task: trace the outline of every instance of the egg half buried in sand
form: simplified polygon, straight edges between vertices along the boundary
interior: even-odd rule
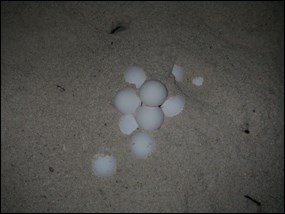
[[[192,79],[192,83],[197,86],[201,86],[202,85],[204,80],[203,77],[196,77]]]
[[[154,151],[155,147],[155,142],[154,140],[149,134],[145,133],[138,133],[134,135],[131,140],[132,151],[135,156],[139,159],[145,159]]]
[[[184,68],[175,64],[174,64],[173,68],[172,73],[174,76],[176,81],[181,82],[182,82],[185,72]]]
[[[109,177],[116,173],[116,160],[113,156],[105,155],[99,154],[101,155],[96,155],[96,159],[92,160],[92,170],[94,175],[100,177]]]

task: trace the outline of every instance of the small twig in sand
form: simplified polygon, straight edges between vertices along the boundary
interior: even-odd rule
[[[63,91],[65,91],[65,87],[64,89],[63,87],[59,85],[55,85]]]
[[[261,206],[261,203],[257,201],[251,197],[247,195],[244,196],[244,197],[250,200],[259,206]]]

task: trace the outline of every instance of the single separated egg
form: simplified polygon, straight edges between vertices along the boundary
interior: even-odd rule
[[[146,130],[151,131],[155,130],[161,127],[162,124],[164,119],[164,115],[161,109],[158,107],[141,106],[137,108],[136,113],[136,118],[137,122],[141,128]]]
[[[149,134],[145,133],[138,133],[134,135],[131,140],[131,149],[133,153],[137,158],[141,159],[145,159],[154,151],[155,147],[155,142],[154,140]]]
[[[116,94],[115,98],[114,103],[116,107],[121,113],[126,114],[131,114],[135,112],[137,108],[141,103],[141,101],[140,99],[137,95],[135,90],[131,88],[128,87],[121,90]]]
[[[124,77],[126,82],[137,85],[136,86],[136,88],[138,88],[143,84],[146,79],[146,77],[145,73],[143,69],[139,67],[134,66],[129,68],[128,68],[125,73]]]
[[[109,177],[116,173],[116,159],[112,156],[100,154],[101,155],[95,155],[96,159],[92,160],[92,170],[94,175],[100,177]]]
[[[144,104],[144,105],[156,107],[160,105],[164,102],[167,97],[168,93],[167,89],[165,86],[161,81],[152,79],[154,80],[149,80],[144,83],[141,87],[139,93],[141,100]]]

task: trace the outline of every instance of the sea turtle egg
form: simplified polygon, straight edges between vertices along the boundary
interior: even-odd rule
[[[143,69],[139,67],[133,66],[134,67],[129,67],[126,71],[124,75],[125,81],[129,83],[137,85],[136,86],[136,88],[138,88],[143,84],[146,79],[146,77],[145,73]]]
[[[185,98],[183,96],[177,95],[178,96],[173,96],[168,98],[163,104],[161,107],[166,117],[172,117],[178,114],[183,110],[185,103]]]
[[[156,80],[152,79],[145,82],[141,87],[139,93],[139,95],[144,105],[151,106],[158,106],[162,104],[165,100],[167,97],[168,93],[167,89],[163,83],[158,80]]]
[[[137,108],[141,103],[141,102],[140,98],[136,95],[136,91],[134,89],[130,88],[124,88],[117,93],[115,97],[114,103],[117,109],[124,114],[130,114],[135,112]]]
[[[99,154],[101,155],[96,155],[96,159],[92,160],[92,170],[94,175],[100,177],[109,177],[116,173],[116,159],[112,156],[107,155],[103,155]]]
[[[141,128],[146,130],[151,131],[155,130],[161,127],[162,124],[164,119],[164,115],[161,109],[158,107],[141,106],[137,108],[136,114],[136,118],[137,122]]]
[[[131,144],[132,148],[131,149],[134,155],[139,159],[145,159],[154,151],[155,147],[155,142],[154,140],[149,134],[145,133],[138,133],[134,135],[131,140]]]

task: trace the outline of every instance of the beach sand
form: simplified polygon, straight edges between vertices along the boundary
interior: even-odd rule
[[[1,212],[284,212],[284,7],[284,2],[141,2],[1,2]],[[129,142],[131,137],[120,132],[118,125],[121,114],[114,108],[113,100],[117,91],[129,85],[124,81],[124,72],[130,65],[144,68],[148,79],[157,78],[167,86],[170,95],[184,95],[186,100],[184,110],[177,116],[165,119],[161,128],[151,133],[156,142],[156,151],[147,160],[137,160],[131,152]],[[112,154],[117,160],[117,173],[109,178],[98,178],[92,174],[91,161],[97,153]],[[174,63],[185,68],[186,73],[183,82],[175,82],[171,72]],[[203,86],[192,85],[192,79],[200,76],[204,78]]]

